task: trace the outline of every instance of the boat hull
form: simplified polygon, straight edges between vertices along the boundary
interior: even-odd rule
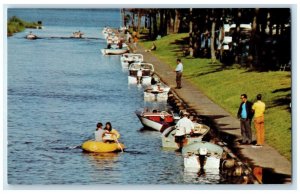
[[[102,54],[105,55],[120,55],[128,52],[128,49],[101,49]]]
[[[144,100],[147,101],[167,101],[168,99],[168,92],[164,92],[156,94],[151,92],[144,92]]]
[[[170,126],[172,127],[167,128],[162,135],[162,147],[167,148],[174,148],[178,149],[179,148],[176,142],[175,141],[175,132],[176,134],[175,126]],[[198,124],[196,125],[201,126],[201,134],[200,132],[199,136],[193,137],[187,137],[186,140],[186,145],[192,144],[194,143],[201,142],[204,136],[204,135],[208,133],[210,129],[211,128],[207,126],[202,124]]]
[[[126,147],[123,144],[119,143],[108,143],[100,142],[89,140],[85,142],[81,146],[83,150],[87,152],[100,153],[117,152],[123,151],[122,150]]]
[[[142,85],[151,85],[151,77],[149,76],[143,76],[142,79]],[[128,76],[128,83],[131,84],[137,84],[137,77],[133,76]]]
[[[30,34],[25,37],[30,40],[34,40],[37,39],[37,36],[32,34]]]
[[[138,116],[141,122],[144,127],[150,128],[157,131],[161,131],[163,128],[163,124],[156,122],[141,116]]]
[[[223,151],[222,147],[212,143],[203,141],[184,146],[182,150],[182,154],[184,158],[184,167],[188,169],[201,169],[200,165],[199,156],[201,154],[201,150],[206,150],[207,154],[205,155],[205,159],[206,161],[203,167],[204,169],[207,168],[213,168],[217,169],[220,168],[220,162]]]

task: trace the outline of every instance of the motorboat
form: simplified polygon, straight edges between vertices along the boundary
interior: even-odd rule
[[[141,84],[146,85],[150,85],[151,83],[152,75],[154,72],[154,68],[152,64],[148,63],[132,63],[129,67],[128,83],[131,84],[138,84],[138,71],[142,71],[142,72],[141,81],[140,79]]]
[[[184,168],[192,170],[197,169],[202,169],[200,168],[207,169],[212,169],[210,168],[219,169],[220,167],[220,163],[223,152],[223,148],[220,146],[213,143],[203,141],[199,142],[198,142],[187,145],[182,148],[182,154],[184,158]]]
[[[80,31],[77,32],[73,32],[72,36],[70,37],[73,38],[83,38],[81,37],[85,34]]]
[[[171,88],[163,83],[159,82],[159,83],[152,85],[148,86],[144,91],[144,100],[147,101],[167,101],[168,99],[168,94]]]
[[[30,33],[26,36],[26,39],[33,40],[37,39],[37,35]]]
[[[99,153],[116,152],[120,152],[124,150],[125,148],[125,146],[121,143],[117,142],[109,143],[102,142],[91,140],[87,140],[89,141],[84,142],[81,147],[82,147],[83,151],[88,152]]]
[[[191,143],[201,142],[204,136],[209,132],[210,128],[209,126],[199,123],[194,123],[194,131],[192,135],[187,135],[186,140],[186,145],[193,144]],[[175,140],[176,127],[174,126],[172,126],[168,128],[162,133],[162,147],[167,148],[174,148],[178,149],[179,148]]]
[[[130,53],[125,53],[127,54],[123,54],[120,59],[122,67],[124,68],[128,68],[130,64],[135,63],[139,63],[143,62],[143,56],[142,54]]]
[[[162,132],[167,128],[170,126],[175,124],[174,114],[173,116],[173,114],[166,111],[162,111],[154,110],[150,111],[144,110],[146,111],[137,111],[135,112],[137,116],[140,120],[143,126],[150,129]]]
[[[121,48],[123,49],[115,48],[111,48],[107,49],[109,48],[103,48],[105,49],[101,49],[102,54],[105,55],[119,55],[129,52],[128,48]]]

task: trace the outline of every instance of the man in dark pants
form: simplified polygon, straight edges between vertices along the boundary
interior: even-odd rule
[[[252,107],[252,103],[247,100],[247,96],[246,94],[242,94],[241,97],[242,102],[240,105],[237,116],[240,120],[241,131],[242,139],[242,144],[251,144],[252,142],[252,136],[251,125],[251,121],[253,116]]]
[[[181,80],[183,69],[183,64],[181,63],[181,59],[177,59],[177,66],[175,70],[176,74],[176,82],[177,86],[176,89],[180,89],[181,87]]]

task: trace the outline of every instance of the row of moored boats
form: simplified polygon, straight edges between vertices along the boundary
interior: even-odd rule
[[[110,43],[110,48],[102,49],[102,53],[106,55],[121,55],[120,59],[121,65],[123,69],[128,69],[128,84],[139,84],[145,87],[144,94],[144,99],[148,101],[167,101],[170,88],[165,84],[159,81],[159,79],[154,76],[154,68],[153,64],[145,62],[142,54],[134,53],[128,53],[129,49],[125,42],[124,44],[116,32],[109,28],[105,28],[102,32],[107,41],[108,46]],[[184,167],[187,169],[214,168],[219,169],[221,157],[223,152],[223,148],[213,143],[203,141],[203,137],[210,132],[210,127],[202,123],[194,122],[193,123],[194,127],[193,134],[186,134],[184,145],[181,151],[184,158]],[[179,149],[179,145],[175,140],[176,132],[178,129],[176,125],[180,119],[179,115],[171,111],[152,109],[144,109],[142,110],[137,110],[136,114],[142,124],[145,128],[157,131],[161,133],[162,148],[168,148]],[[122,143],[122,150],[119,142],[115,142],[113,145],[109,145],[109,151],[122,151],[125,147]],[[100,146],[104,146],[102,142]],[[123,44],[121,49],[120,44]]]

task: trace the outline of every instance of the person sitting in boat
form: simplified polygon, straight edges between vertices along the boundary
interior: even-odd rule
[[[102,140],[102,136],[104,132],[103,128],[101,127],[103,126],[102,123],[97,123],[97,127],[95,133],[94,131],[95,136],[95,140],[101,142]]]
[[[107,45],[107,49],[111,49],[111,44],[109,42]]]
[[[137,84],[141,84],[142,80],[142,69],[139,69],[137,72]]]
[[[118,48],[121,49],[123,48],[123,44],[122,40],[120,40],[117,45],[118,45]]]
[[[110,143],[118,141],[117,139],[121,138],[120,137],[120,136],[119,132],[115,129],[113,129],[111,123],[109,122],[107,122],[105,126],[103,135],[102,136],[103,142],[108,143]]]

